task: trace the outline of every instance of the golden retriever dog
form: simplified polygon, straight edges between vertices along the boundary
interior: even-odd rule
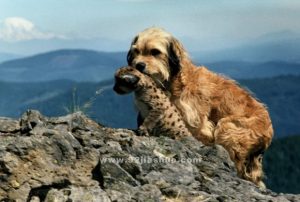
[[[253,182],[260,187],[264,187],[263,179],[262,158],[263,152],[267,149],[271,142],[273,135],[273,129],[269,114],[265,106],[256,99],[246,90],[242,88],[234,81],[210,71],[205,67],[202,66],[198,67],[192,62],[182,44],[174,37],[163,29],[153,27],[140,32],[133,40],[127,56],[127,60],[129,65],[152,77],[159,86],[166,91],[170,98],[182,115],[187,126],[195,138],[207,145],[217,144],[221,145],[227,150],[237,169],[238,175],[242,178]],[[136,106],[140,111],[138,119],[139,126],[142,122],[144,117],[141,116],[143,110],[143,106]]]

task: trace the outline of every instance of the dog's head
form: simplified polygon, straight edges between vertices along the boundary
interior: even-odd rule
[[[140,72],[134,68],[129,66],[127,67],[123,67],[117,70],[115,74],[115,84],[113,88],[115,92],[116,92],[119,94],[127,94],[137,90],[142,87],[142,83],[143,83],[141,79],[145,78],[144,77],[144,75]]]
[[[129,65],[134,67],[145,74],[150,76],[157,82],[162,84],[170,81],[172,77],[176,76],[180,72],[181,66],[181,62],[183,59],[188,57],[183,47],[179,41],[170,34],[162,29],[158,28],[150,28],[143,31],[136,36],[133,40],[129,51],[127,56],[127,60]]]

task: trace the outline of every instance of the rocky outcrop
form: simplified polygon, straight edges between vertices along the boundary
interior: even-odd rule
[[[51,118],[43,116],[38,111],[27,111],[20,120],[0,118],[0,201],[25,201],[29,202],[48,201],[66,202],[75,201],[92,201],[96,202],[125,201],[214,201],[300,201],[300,195],[280,194],[274,193],[269,190],[263,191],[251,183],[238,178],[225,150],[221,146],[211,147],[205,146],[191,137],[184,138],[179,141],[164,137],[151,137],[137,136],[134,131],[123,129],[115,129],[104,127],[91,120],[81,113],[71,114],[63,117]]]

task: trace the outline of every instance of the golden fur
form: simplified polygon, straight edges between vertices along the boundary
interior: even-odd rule
[[[169,93],[172,103],[174,103],[181,113],[188,128],[197,139],[208,145],[219,144],[223,146],[229,153],[231,158],[235,163],[237,170],[239,176],[256,184],[263,187],[262,154],[267,149],[271,142],[273,135],[273,130],[271,121],[266,107],[233,81],[210,71],[206,68],[202,66],[198,67],[194,65],[180,42],[170,34],[159,28],[149,28],[138,34],[134,39],[128,53],[128,64],[140,68],[140,63],[144,63],[145,67],[141,69],[145,74],[149,75],[164,89]]]

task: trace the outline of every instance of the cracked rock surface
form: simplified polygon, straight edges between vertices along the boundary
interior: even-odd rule
[[[300,195],[280,194],[267,190],[263,191],[251,183],[238,178],[235,173],[234,167],[225,150],[221,146],[208,147],[191,137],[184,138],[179,141],[164,137],[149,137],[137,136],[132,130],[107,128],[93,121],[81,113],[71,114],[63,117],[49,118],[42,115],[36,111],[28,111],[18,120],[6,118],[0,118],[0,201],[38,202],[42,201],[53,202],[81,202],[142,201],[174,201],[178,202],[183,201],[195,202],[202,201],[213,201],[217,202],[234,201],[300,201]]]

